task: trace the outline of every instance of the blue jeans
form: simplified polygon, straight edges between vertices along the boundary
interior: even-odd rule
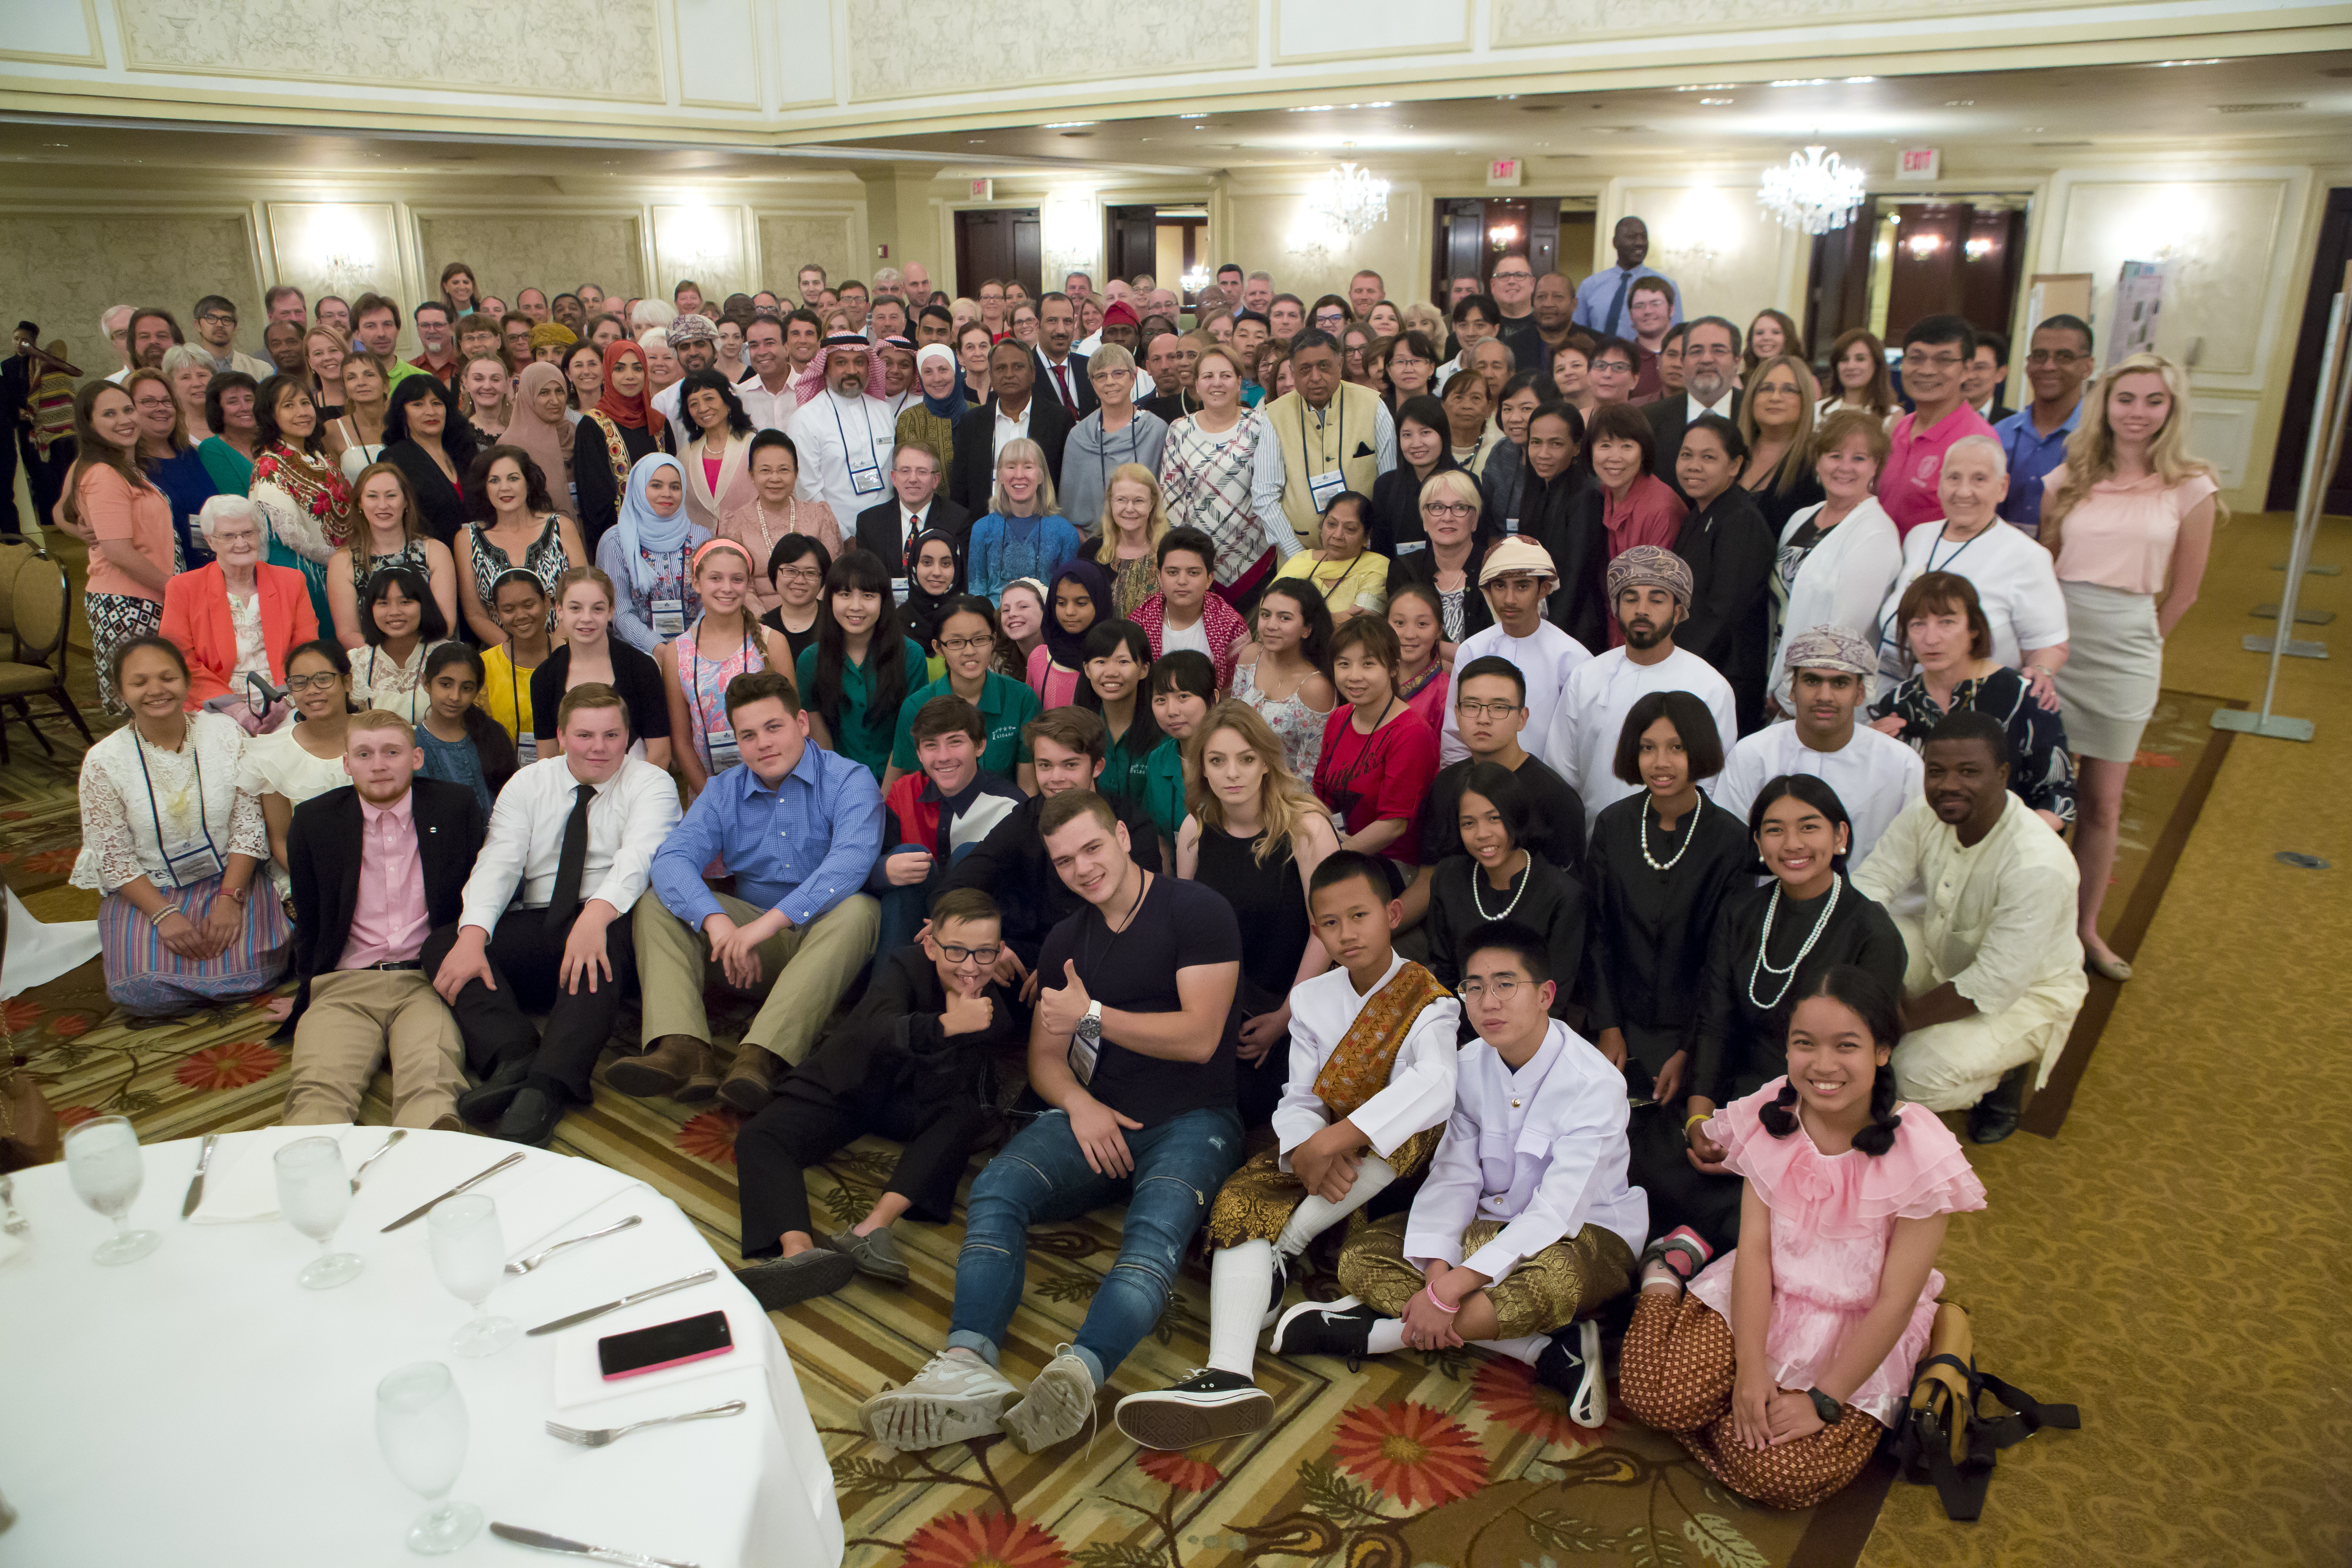
[[[1243,1130],[1237,1114],[1226,1110],[1196,1110],[1142,1131],[1122,1131],[1135,1167],[1126,1179],[1097,1174],[1089,1166],[1065,1112],[1055,1110],[1040,1116],[992,1159],[973,1184],[959,1263],[949,1345],[974,1350],[992,1364],[1024,1287],[1028,1226],[1069,1219],[1124,1198],[1127,1204],[1120,1252],[1089,1305],[1075,1348],[1099,1386],[1161,1316],[1186,1246],[1207,1216],[1209,1201],[1243,1158]]]

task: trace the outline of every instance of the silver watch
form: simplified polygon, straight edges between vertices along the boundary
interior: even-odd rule
[[[1102,1003],[1098,1000],[1091,1001],[1087,1010],[1076,1026],[1076,1036],[1090,1046],[1098,1043],[1102,1033]]]

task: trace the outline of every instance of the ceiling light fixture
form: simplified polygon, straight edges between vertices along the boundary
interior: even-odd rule
[[[1093,121],[1076,121],[1047,122],[1041,128],[1058,130],[1089,126],[1098,123]]]
[[[1677,86],[1674,90],[1680,92],[1729,90],[1738,84],[1724,82],[1707,84],[1695,84]],[[1597,104],[1591,107],[1601,107]]]
[[[1388,217],[1389,181],[1374,178],[1357,163],[1345,163],[1312,182],[1307,190],[1305,202],[1309,212],[1322,218],[1345,237],[1360,237]]]
[[[1766,169],[1759,191],[1759,204],[1784,226],[1818,236],[1845,226],[1866,195],[1865,175],[1860,167],[1847,163],[1821,145],[1810,145],[1801,153],[1791,153],[1786,164]]]
[[[2154,62],[2156,68],[2165,68],[2191,66],[2200,66],[2221,63],[2220,57],[2192,59],[2172,59]]]
[[[1736,100],[1730,98],[1716,97],[1710,97],[1698,100],[1699,104],[1706,106],[1725,106],[1733,104]]]

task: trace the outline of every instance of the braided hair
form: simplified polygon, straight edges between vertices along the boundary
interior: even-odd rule
[[[1890,1151],[1899,1126],[1895,1078],[1891,1064],[1892,1048],[1900,1043],[1904,1029],[1899,1005],[1885,985],[1868,971],[1849,963],[1828,968],[1811,983],[1800,1001],[1826,995],[1859,1016],[1875,1046],[1888,1047],[1891,1060],[1876,1067],[1870,1100],[1871,1122],[1854,1134],[1852,1146],[1874,1158]],[[1786,1137],[1798,1127],[1796,1086],[1792,1079],[1784,1082],[1777,1098],[1759,1110],[1759,1121],[1775,1138]]]

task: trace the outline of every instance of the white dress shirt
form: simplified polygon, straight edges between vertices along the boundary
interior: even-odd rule
[[[1017,416],[1008,414],[1000,401],[996,404],[992,437],[992,458],[1000,455],[1009,441],[1028,437],[1030,421],[1040,390],[1033,387],[1030,397]]]
[[[523,767],[510,778],[494,805],[484,842],[463,893],[460,923],[491,932],[509,905],[543,910],[551,900],[566,829],[580,783],[564,758],[556,755]],[[609,780],[597,787],[589,810],[588,841],[580,891],[581,900],[602,899],[625,917],[647,886],[653,855],[681,817],[675,784],[666,771],[630,756]]]
[[[1288,1171],[1290,1152],[1334,1121],[1330,1109],[1314,1093],[1317,1079],[1367,1004],[1394,980],[1408,961],[1393,954],[1390,966],[1371,992],[1359,997],[1345,968],[1337,966],[1294,987],[1289,994],[1291,1013],[1288,1083],[1270,1120],[1277,1137],[1280,1168]],[[1444,1124],[1454,1101],[1460,1003],[1448,996],[1430,1002],[1414,1020],[1392,1064],[1388,1084],[1348,1116],[1384,1160],[1414,1133]]]
[[[1706,414],[1713,414],[1727,419],[1735,419],[1732,405],[1737,388],[1735,384],[1727,384],[1717,402],[1711,405],[1702,405],[1694,395],[1686,393],[1682,396],[1685,405],[1684,422],[1685,426]]]
[[[1684,689],[1701,700],[1716,721],[1724,754],[1728,758],[1738,740],[1736,704],[1727,680],[1701,657],[1677,647],[1664,659],[1647,666],[1634,663],[1622,647],[1602,653],[1577,669],[1562,686],[1549,726],[1547,745],[1541,750],[1522,740],[1576,790],[1586,809],[1588,831],[1602,808],[1643,788],[1617,780],[1612,770],[1616,750],[1626,715],[1640,698],[1652,691]],[[1713,781],[1699,781],[1712,793]]]
[[[1547,619],[1539,623],[1534,636],[1524,639],[1512,637],[1499,622],[1465,637],[1459,643],[1453,668],[1462,670],[1476,658],[1491,655],[1506,658],[1518,668],[1525,682],[1528,722],[1518,742],[1524,749],[1538,756],[1550,757],[1546,738],[1551,733],[1560,698],[1571,673],[1593,660],[1589,649]],[[1458,718],[1451,701],[1445,704],[1440,735],[1442,765],[1462,761],[1470,753],[1460,737]],[[1474,584],[1466,592],[1479,592]]]
[[[1816,752],[1802,742],[1794,721],[1782,721],[1741,739],[1728,754],[1725,769],[1711,792],[1717,803],[1745,821],[1757,794],[1773,778],[1785,774],[1808,774],[1823,779],[1835,791],[1851,821],[1852,838],[1848,860],[1849,873],[1860,869],[1895,817],[1922,800],[1923,763],[1910,746],[1858,721],[1844,746],[1834,752]]]
[[[880,502],[888,492],[887,479],[895,448],[895,426],[883,405],[864,396],[845,399],[827,389],[796,408],[788,431],[801,459],[796,495],[802,500],[824,500],[845,527],[853,529],[856,513]],[[870,488],[860,490],[852,480],[852,458],[871,465]]]
[[[681,412],[683,378],[654,394],[650,405],[673,425],[688,424],[689,436],[694,433],[689,422],[684,421]]]
[[[789,432],[791,419],[799,404],[791,389],[793,378],[788,373],[782,388],[774,393],[769,393],[756,374],[735,387],[736,394],[756,429],[773,429]]]
[[[1486,1040],[1475,1040],[1458,1053],[1455,1106],[1422,1190],[1412,1204],[1403,1252],[1420,1268],[1433,1259],[1465,1266],[1498,1282],[1526,1258],[1593,1224],[1617,1234],[1637,1256],[1647,1238],[1648,1209],[1645,1193],[1629,1185],[1628,1109],[1623,1078],[1593,1046],[1554,1019],[1545,1040],[1526,1066],[1514,1071]],[[1505,1222],[1503,1231],[1466,1259],[1461,1255],[1465,1230],[1479,1219]]]

